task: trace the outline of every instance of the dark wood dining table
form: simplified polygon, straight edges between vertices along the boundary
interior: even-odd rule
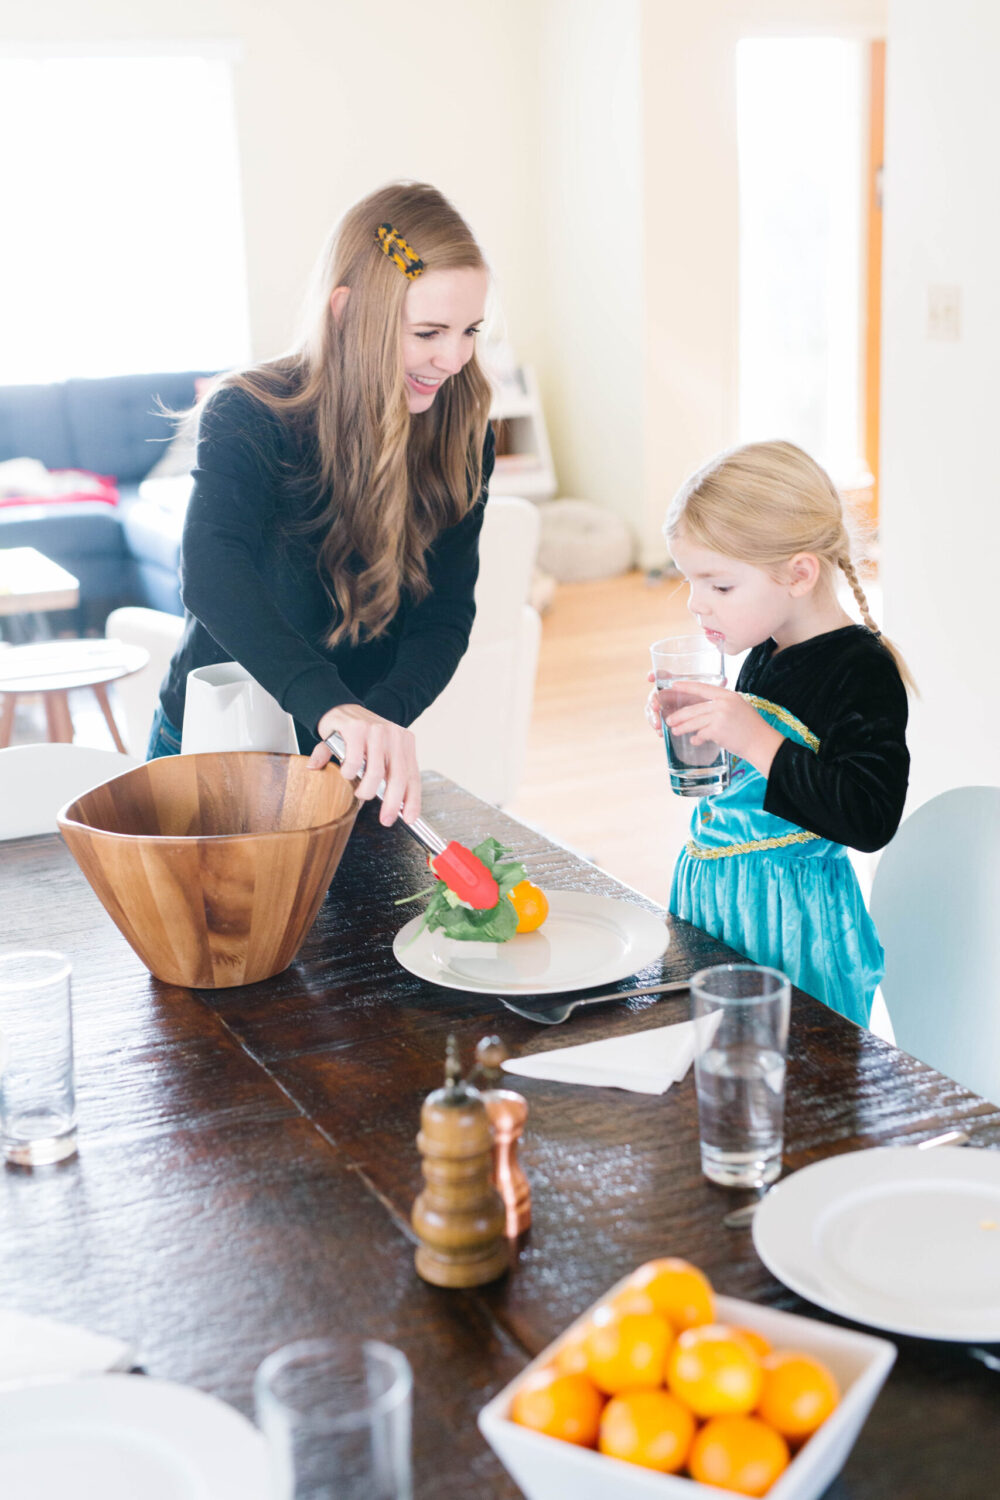
[[[749,1232],[724,1229],[721,1218],[737,1199],[701,1176],[693,1078],[654,1096],[518,1079],[531,1111],[521,1156],[533,1189],[533,1224],[507,1276],[477,1291],[441,1291],[416,1277],[409,1213],[422,1181],[415,1140],[422,1098],[442,1080],[446,1036],[453,1031],[468,1062],[480,1037],[497,1031],[514,1054],[661,1026],[687,1016],[686,996],[620,1002],[578,1012],[563,1027],[543,1028],[509,1013],[494,996],[445,989],[410,975],[392,956],[392,937],[414,909],[393,904],[427,884],[422,854],[401,829],[384,830],[365,808],[314,926],[296,960],[282,975],[244,988],[197,992],[154,980],[115,929],[58,836],[0,844],[0,942],[60,949],[72,959],[80,1154],[57,1168],[0,1171],[0,1305],[61,1318],[132,1341],[145,1372],[210,1391],[252,1416],[252,1373],[266,1353],[295,1338],[361,1332],[404,1349],[415,1371],[414,1465],[417,1500],[520,1495],[477,1431],[476,1414],[489,1398],[621,1275],[653,1256],[679,1255],[702,1266],[720,1292],[836,1322],[774,1281],[755,1253]],[[784,1155],[786,1172],[839,1152],[919,1141],[961,1126],[978,1148],[1000,1147],[1000,1110],[797,991],[793,994]],[[955,1344],[896,1337],[900,1357],[830,1497],[845,1500],[968,1500],[1000,1494],[1000,1378]],[[582,889],[661,909],[585,860],[431,773],[425,777],[425,814],[447,836],[471,843],[491,832],[516,849],[542,887]],[[661,977],[678,978],[734,955],[706,934],[669,917],[670,937]]]

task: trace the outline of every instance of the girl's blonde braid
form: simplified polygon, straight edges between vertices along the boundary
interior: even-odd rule
[[[881,640],[881,632],[871,616],[867,599],[854,566],[848,557],[842,557],[838,559],[839,567],[844,572],[860,611],[862,619],[866,627],[877,639]]]

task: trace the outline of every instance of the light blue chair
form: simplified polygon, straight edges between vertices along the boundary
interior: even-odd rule
[[[886,970],[882,990],[899,1047],[1000,1105],[1000,786],[969,786],[948,791],[927,802],[906,819],[881,858],[873,880],[870,909],[886,952]]]

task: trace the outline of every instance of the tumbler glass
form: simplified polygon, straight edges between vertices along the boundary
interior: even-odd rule
[[[77,1151],[70,978],[72,965],[62,954],[44,950],[9,950],[0,952],[0,1144],[7,1162],[30,1167],[53,1163],[73,1155]]]
[[[262,1362],[254,1379],[257,1422],[268,1439],[274,1500],[411,1500],[412,1484],[410,1451],[412,1372],[403,1353],[376,1340],[321,1340],[298,1341],[275,1351]]]
[[[695,1033],[695,1065],[702,1170],[707,1178],[724,1186],[744,1188],[763,1186],[779,1177],[782,1158],[785,1073],[790,1004],[790,980],[779,970],[738,962],[696,972],[690,982]]]
[[[671,788],[677,795],[700,797],[720,792],[729,785],[730,761],[728,751],[713,742],[693,744],[691,735],[668,729],[665,720],[671,713],[698,700],[696,696],[684,691],[685,682],[702,682],[720,686],[725,684],[724,658],[721,650],[702,634],[662,639],[651,646],[651,655],[669,771]]]

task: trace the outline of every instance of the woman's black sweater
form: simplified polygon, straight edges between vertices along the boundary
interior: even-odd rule
[[[777,752],[768,775],[764,810],[830,840],[865,852],[880,849],[892,838],[901,818],[907,790],[909,757],[905,741],[907,694],[892,655],[865,626],[850,625],[778,651],[772,639],[752,648],[739,674],[737,688],[785,708],[819,738],[818,753],[787,738]]]
[[[181,542],[181,591],[185,609],[185,629],[160,691],[165,717],[178,728],[182,725],[187,673],[193,668],[235,659],[295,718],[300,746],[306,752],[317,742],[317,721],[334,705],[359,702],[379,716],[408,726],[446,686],[466,649],[475,613],[474,590],[479,568],[478,546],[494,452],[493,431],[488,428],[484,447],[482,492],[463,521],[441,532],[426,557],[430,591],[418,604],[404,598],[384,634],[356,645],[343,641],[331,649],[324,642],[337,616],[317,569],[320,534],[300,528],[304,516],[317,511],[301,479],[315,468],[288,427],[270,409],[238,389],[224,388],[211,399],[200,420],[194,483]]]

